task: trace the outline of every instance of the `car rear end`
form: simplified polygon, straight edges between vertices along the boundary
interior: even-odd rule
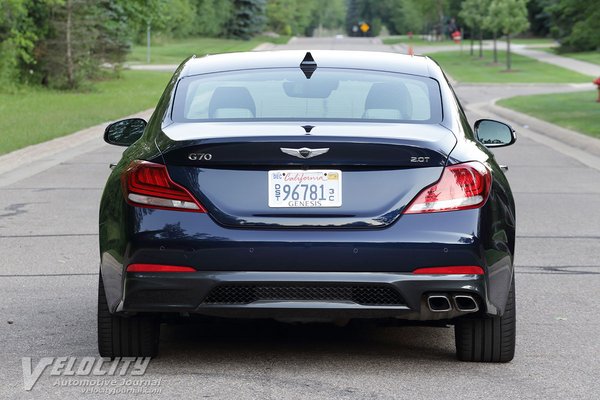
[[[450,158],[461,137],[444,125],[440,83],[431,77],[344,68],[322,68],[307,74],[307,68],[279,68],[186,76],[180,80],[169,112],[154,140],[157,151],[152,157],[126,157],[112,176],[113,189],[105,200],[101,233],[105,238],[101,247],[103,279],[111,281],[111,289],[106,289],[110,311],[117,314],[188,313],[227,317],[261,317],[306,320],[334,320],[354,318],[386,318],[428,321],[446,320],[469,315],[502,315],[512,278],[512,252],[505,244],[507,226],[500,220],[507,211],[494,180],[495,166],[484,160]]]

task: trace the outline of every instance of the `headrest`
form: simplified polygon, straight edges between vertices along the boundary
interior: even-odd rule
[[[229,111],[225,114],[229,117],[233,117],[244,118],[248,116],[248,110],[250,113],[252,118],[256,116],[256,107],[253,99],[246,87],[217,87],[214,91],[209,104],[209,118],[224,118],[223,113],[219,113],[218,110],[222,109],[226,109]],[[236,116],[231,110],[240,109],[240,115]]]
[[[390,83],[374,83],[369,92],[365,101],[365,117],[373,118],[369,116],[374,114],[368,110],[397,110],[401,115],[400,119],[410,119],[412,115],[412,100],[407,88],[404,84],[400,83],[388,84]],[[385,115],[397,115],[391,113]]]

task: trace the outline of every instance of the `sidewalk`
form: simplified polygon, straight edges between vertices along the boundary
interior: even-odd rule
[[[574,59],[535,49],[549,46],[535,45],[511,44],[511,49],[514,53],[532,58],[538,61],[551,64],[592,77],[600,77],[600,65]],[[470,44],[468,41],[460,45],[453,44],[424,46],[413,46],[414,54],[425,55],[432,53],[448,51],[458,51],[469,52]],[[398,44],[391,47],[399,53],[408,53],[408,46],[404,44]],[[490,41],[484,41],[483,46],[484,51],[493,49],[493,43]],[[498,50],[506,50],[506,42],[498,40],[497,45]],[[479,50],[479,45],[477,41],[473,47],[476,54]]]
[[[125,67],[132,70],[154,71],[159,72],[168,72],[172,73],[176,70],[179,65],[175,64],[130,64]],[[268,51],[276,49],[278,45],[268,42],[266,42],[259,45],[250,51]],[[297,37],[291,38],[289,43],[295,43]]]
[[[600,77],[600,65],[582,61],[567,57],[560,56],[555,54],[529,48],[522,45],[515,45],[513,48],[514,53],[536,59],[537,61],[548,63],[586,75],[593,77]]]

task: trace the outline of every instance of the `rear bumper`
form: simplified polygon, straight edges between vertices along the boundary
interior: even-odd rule
[[[444,294],[450,296],[457,294],[468,294],[476,298],[481,308],[485,308],[486,291],[484,275],[416,275],[400,273],[286,272],[216,272],[177,273],[127,273],[123,300],[118,307],[118,312],[183,312],[226,317],[277,318],[322,318],[333,319],[356,318],[394,318],[414,320],[434,320],[454,318],[467,313],[458,311],[454,305],[449,312],[431,312],[425,303],[428,294]],[[387,300],[371,297],[346,298],[339,293],[352,288],[363,291],[374,287],[378,294],[385,290]],[[241,295],[239,289],[233,297],[224,296],[224,289],[239,288],[256,293],[265,288],[275,290],[277,294],[266,299],[257,295],[256,299]],[[299,289],[310,289],[314,296],[310,299]],[[330,293],[331,289],[336,291],[334,297]],[[395,293],[396,297],[389,297],[389,293]]]
[[[424,302],[426,293],[471,294],[478,299],[480,312],[497,316],[503,313],[513,273],[512,256],[509,249],[495,232],[479,233],[481,209],[426,215],[406,215],[385,229],[229,229],[216,224],[207,214],[186,215],[183,219],[178,211],[131,209],[134,231],[123,230],[122,221],[109,221],[101,227],[101,269],[110,311],[121,313],[150,312],[182,312],[235,317],[303,317],[348,318],[389,317],[420,320],[450,319],[463,314],[454,310],[442,313],[431,313]],[[206,303],[205,299],[213,288],[224,284],[253,286],[351,286],[372,285],[392,288],[403,300],[401,304],[362,304],[346,299],[329,299],[321,300],[261,298],[245,304]],[[418,267],[474,265],[483,267],[485,275],[415,275],[411,272]],[[135,263],[165,264],[195,267],[197,273],[124,273],[127,265]],[[109,232],[118,235],[110,241]]]

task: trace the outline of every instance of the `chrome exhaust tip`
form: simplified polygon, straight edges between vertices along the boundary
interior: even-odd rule
[[[453,299],[457,310],[463,312],[477,312],[479,309],[478,304],[474,297],[469,295],[453,295]]]
[[[447,312],[452,310],[452,306],[449,299],[446,295],[431,295],[427,297],[427,303],[430,311],[435,312]]]

